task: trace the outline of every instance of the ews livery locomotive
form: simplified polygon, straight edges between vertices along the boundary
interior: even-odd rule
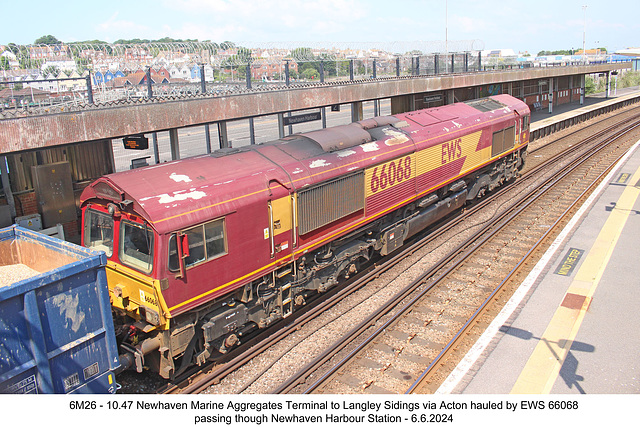
[[[106,251],[108,283],[122,362],[141,371],[145,366],[170,379],[194,364],[200,364],[235,347],[246,334],[290,315],[312,295],[324,291],[356,271],[375,254],[386,255],[431,223],[516,176],[524,164],[529,136],[530,111],[525,103],[507,94],[386,117],[376,117],[345,125],[290,136],[268,143],[238,148],[104,176],[86,188],[82,195],[83,245]]]

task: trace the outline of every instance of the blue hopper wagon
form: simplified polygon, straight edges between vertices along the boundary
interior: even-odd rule
[[[115,371],[119,364],[105,271],[106,257],[103,252],[97,252],[17,226],[0,229],[0,393],[116,393]]]

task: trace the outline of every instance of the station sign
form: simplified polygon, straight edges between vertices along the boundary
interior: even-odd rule
[[[311,112],[313,113],[308,113],[300,115],[288,117],[284,117],[284,124],[285,126],[313,121],[320,120],[321,118],[321,112]]]
[[[557,268],[554,274],[565,276],[570,276],[572,272],[573,272],[585,251],[583,249],[571,248],[567,252],[564,259],[561,263]]]
[[[149,148],[148,138],[143,135],[138,135],[134,136],[128,136],[123,138],[124,149],[139,150],[145,150]]]
[[[436,94],[438,95],[432,95],[424,96],[423,99],[423,103],[438,102],[442,100],[442,95],[440,94]]]

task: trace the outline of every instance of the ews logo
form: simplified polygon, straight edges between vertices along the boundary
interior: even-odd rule
[[[442,165],[444,165],[458,159],[462,156],[462,146],[461,148],[462,139],[458,137],[458,139],[446,142],[441,145],[442,151]]]

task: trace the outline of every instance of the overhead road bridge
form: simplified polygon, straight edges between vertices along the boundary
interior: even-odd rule
[[[326,107],[351,105],[350,121],[363,120],[363,103],[373,101],[374,107],[382,100],[390,100],[390,112],[394,114],[502,93],[507,93],[524,100],[532,109],[553,111],[555,105],[584,101],[585,76],[591,73],[608,77],[614,72],[631,68],[629,63],[604,63],[558,67],[538,67],[428,76],[424,75],[298,85],[267,90],[248,90],[235,94],[145,98],[138,100],[79,106],[73,111],[56,111],[53,106],[47,114],[0,114],[0,168],[2,183],[0,198],[0,224],[14,221],[16,217],[41,213],[43,227],[52,227],[59,223],[65,224],[65,235],[70,236],[78,235],[76,197],[89,182],[116,170],[112,142],[127,137],[169,132],[171,159],[180,159],[179,129],[206,126],[207,152],[211,152],[209,124],[218,126],[219,148],[229,147],[226,129],[227,122],[243,119],[252,119],[264,116],[277,117],[280,137],[290,132],[298,125],[289,125],[290,115],[294,120],[302,111],[317,110],[324,120]],[[154,143],[155,163],[158,163],[158,145]],[[374,115],[378,115],[379,109],[375,108]],[[52,196],[51,188],[57,189]]]
[[[525,100],[533,107],[536,102],[546,106],[541,100],[533,101],[536,95],[547,95],[562,90],[578,91],[584,88],[584,75],[599,74],[630,68],[630,63],[605,63],[579,66],[529,68],[432,76],[415,76],[315,84],[267,91],[249,90],[244,93],[226,96],[206,96],[175,98],[150,98],[124,103],[89,105],[79,111],[0,119],[0,146],[5,153],[91,141],[120,138],[131,135],[174,130],[187,127],[269,115],[282,115],[286,113],[341,104],[354,105],[353,121],[362,119],[358,104],[364,101],[391,98],[392,114],[480,97],[484,90],[510,94]],[[574,101],[579,98],[570,92],[565,103]],[[534,81],[534,90],[525,88],[525,84]]]

